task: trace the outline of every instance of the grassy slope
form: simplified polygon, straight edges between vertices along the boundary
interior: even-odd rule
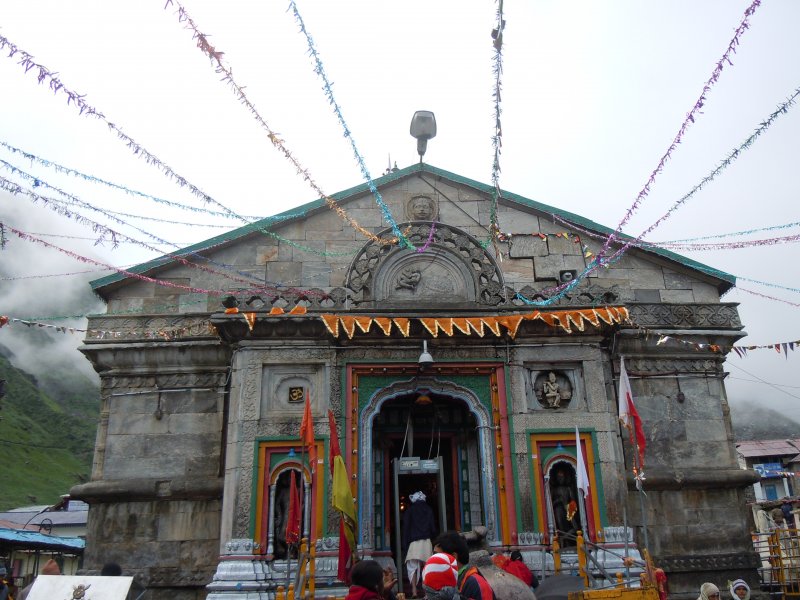
[[[28,504],[54,504],[61,494],[67,493],[71,486],[88,478],[95,438],[98,391],[94,386],[71,373],[53,373],[48,387],[54,389],[53,382],[61,380],[64,384],[58,396],[62,404],[40,390],[34,378],[15,368],[4,357],[0,355],[0,378],[6,380],[6,395],[0,401],[0,451],[3,457],[3,476],[0,488],[0,510]]]

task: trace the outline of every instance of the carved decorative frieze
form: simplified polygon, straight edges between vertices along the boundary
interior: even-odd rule
[[[223,385],[226,378],[226,372],[216,372],[212,373],[204,372],[202,373],[183,373],[161,374],[146,376],[128,376],[104,377],[102,381],[103,389],[133,389],[150,388],[156,393],[158,389],[181,388],[215,388]]]
[[[210,325],[208,313],[199,314],[131,316],[118,317],[110,316],[90,317],[85,341],[111,341],[122,340],[129,341],[133,340],[144,341],[204,338],[217,337]]]
[[[707,358],[687,359],[688,360],[675,359],[626,358],[627,371],[641,373],[717,373],[722,371],[723,356],[711,356]]]
[[[707,555],[677,555],[656,557],[655,562],[668,573],[681,572],[686,572],[728,570],[738,570],[751,569],[760,567],[760,561],[758,555],[752,552],[742,552],[738,553],[723,553]]]
[[[742,325],[737,311],[736,304],[645,304],[629,303],[630,319],[639,326],[652,327],[689,329],[693,328],[704,329],[741,329]]]

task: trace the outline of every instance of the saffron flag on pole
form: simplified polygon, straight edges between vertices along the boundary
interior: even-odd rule
[[[582,493],[583,498],[585,499],[589,491],[589,479],[583,454],[579,432],[576,425],[575,431],[576,441],[576,454],[577,460],[576,467],[577,487]]]
[[[306,391],[306,398],[304,412],[300,428],[300,437],[304,447],[308,447],[309,461],[310,469],[312,473],[316,470],[316,450],[315,443],[314,426],[310,402],[310,395],[308,389]]]
[[[356,548],[355,534],[356,528],[356,512],[348,475],[345,463],[341,454],[334,414],[329,410],[328,415],[330,431],[330,465],[332,477],[332,507],[340,513],[340,530],[337,578],[344,583],[349,583],[349,574]]]
[[[635,406],[629,379],[627,373],[624,362],[624,357],[621,357],[620,362],[619,392],[618,396],[619,406],[619,418],[623,425],[629,432],[631,443],[634,447],[636,458],[638,461],[638,470],[641,471],[644,467],[644,458],[646,442],[641,419]]]
[[[285,537],[287,544],[294,545],[298,544],[300,540],[301,511],[301,507],[299,495],[297,488],[294,469],[292,468],[290,478],[290,488],[288,513]]]

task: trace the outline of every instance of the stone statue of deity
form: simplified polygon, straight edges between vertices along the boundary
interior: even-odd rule
[[[546,408],[561,408],[562,401],[567,401],[572,398],[572,393],[568,386],[559,384],[555,372],[550,371],[547,376],[542,382],[539,393],[540,399]]]
[[[556,467],[554,475],[550,479],[550,490],[555,528],[558,534],[561,547],[575,546],[575,535],[580,528],[580,522],[577,489],[566,467]]]

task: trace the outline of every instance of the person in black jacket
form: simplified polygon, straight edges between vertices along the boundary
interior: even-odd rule
[[[403,545],[406,567],[412,590],[412,597],[422,597],[418,594],[418,585],[421,580],[421,574],[425,561],[433,554],[431,539],[435,537],[438,532],[433,511],[426,501],[426,496],[421,490],[410,495],[411,504],[405,511],[403,517]]]

